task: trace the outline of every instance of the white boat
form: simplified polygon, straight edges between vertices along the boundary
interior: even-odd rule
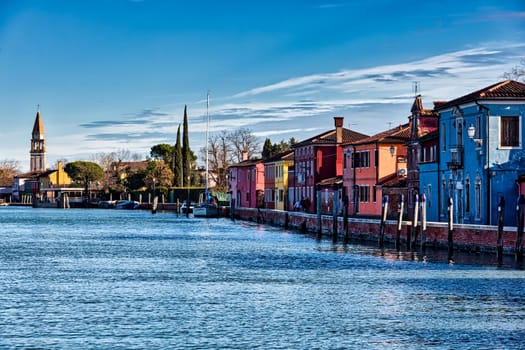
[[[205,150],[206,158],[206,172],[205,179],[206,183],[204,197],[202,201],[197,205],[194,206],[193,213],[194,217],[218,217],[219,213],[218,202],[210,195],[208,187],[209,187],[209,180],[208,157],[208,144],[209,112],[209,92],[207,95],[207,102],[206,115],[207,119],[206,124],[206,134],[205,138],[206,142]]]

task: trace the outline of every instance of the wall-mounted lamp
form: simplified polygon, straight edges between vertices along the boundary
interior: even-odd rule
[[[478,148],[482,147],[483,141],[484,140],[480,139],[474,138],[476,133],[476,129],[475,128],[471,123],[467,130],[468,137],[473,140]]]
[[[392,144],[389,149],[389,151],[392,157],[394,156],[395,152],[395,148]]]

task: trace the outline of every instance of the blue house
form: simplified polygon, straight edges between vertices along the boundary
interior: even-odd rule
[[[510,80],[506,80],[450,101],[434,105],[439,115],[439,148],[438,165],[432,183],[425,184],[429,181],[428,173],[425,179],[420,179],[422,184],[430,185],[437,197],[437,214],[439,221],[447,221],[448,212],[447,208],[449,197],[453,200],[454,222],[491,225],[497,225],[497,207],[501,197],[506,201],[504,221],[505,225],[516,225],[516,199],[525,189],[520,182],[525,182],[525,151],[523,118],[525,114],[525,84]]]

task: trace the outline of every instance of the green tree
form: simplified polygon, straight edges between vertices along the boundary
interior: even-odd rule
[[[263,148],[263,149],[261,153],[263,159],[267,159],[271,157],[273,154],[273,146],[271,140],[268,138],[267,137],[264,143]]]
[[[191,170],[190,161],[190,154],[191,150],[189,144],[188,120],[187,119],[187,107],[186,104],[184,109],[183,124],[183,129],[182,152],[182,159],[183,163],[182,167],[183,171],[183,186],[189,186],[190,184],[188,180],[191,175],[190,168]]]
[[[179,124],[177,131],[177,137],[175,146],[174,159],[174,185],[177,187],[182,187],[183,185],[183,165],[182,150],[180,136],[180,126]]]
[[[86,161],[77,161],[66,164],[64,169],[69,176],[76,182],[84,186],[86,193],[88,192],[89,187],[92,182],[102,179],[104,176],[104,171],[97,163]]]
[[[146,186],[145,179],[148,173],[146,169],[141,169],[128,175],[125,179],[125,185],[130,191],[134,191],[142,189]]]
[[[153,159],[162,160],[163,160],[165,164],[169,165],[173,164],[173,157],[175,149],[175,147],[169,144],[164,143],[162,144],[158,144],[151,147],[150,155]]]

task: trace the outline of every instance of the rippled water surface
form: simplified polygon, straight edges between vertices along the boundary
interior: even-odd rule
[[[446,264],[438,255],[429,254],[425,261],[387,251],[383,257],[375,248],[352,244],[346,246],[279,229],[225,219],[189,219],[169,213],[152,214],[144,211],[35,209],[6,207],[0,209],[0,348],[87,349],[255,349],[427,349],[525,349],[525,272],[508,264],[502,267],[482,264],[475,258],[458,259],[455,265]]]

